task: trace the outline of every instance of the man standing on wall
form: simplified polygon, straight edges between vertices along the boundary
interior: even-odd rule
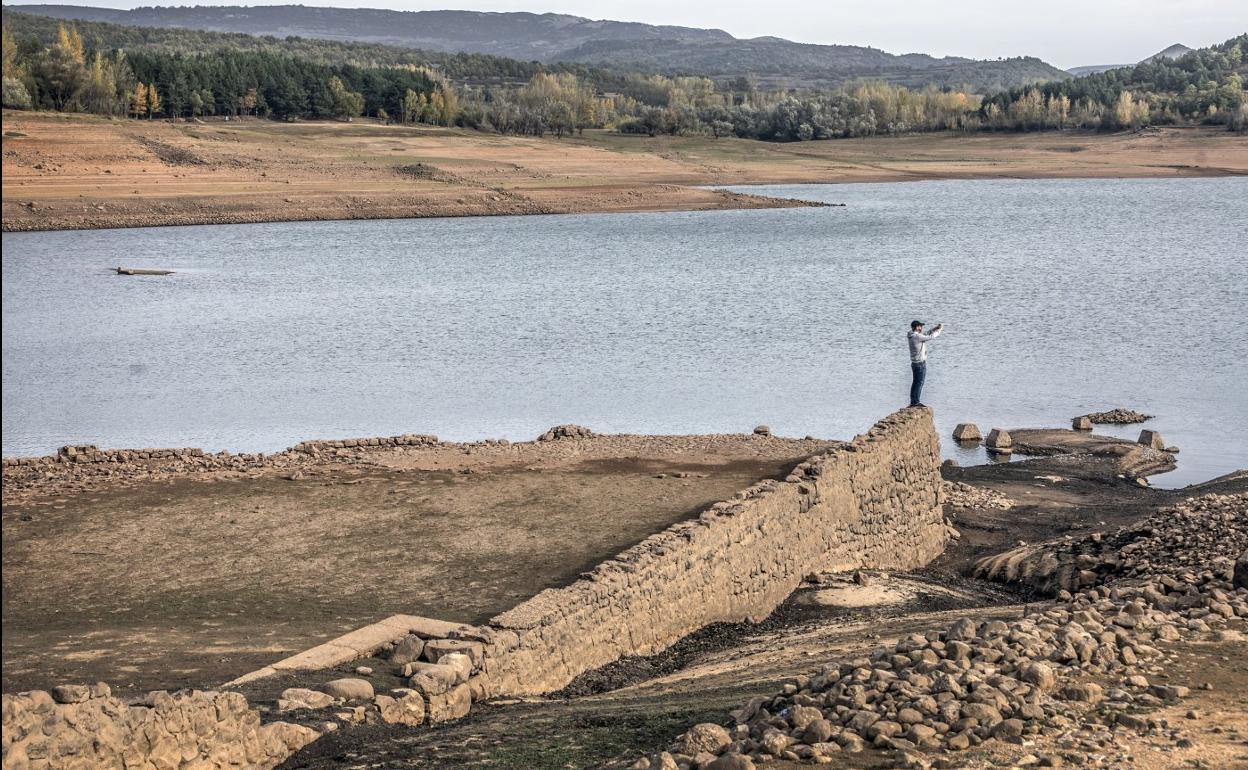
[[[911,322],[911,329],[908,335],[908,341],[912,371],[912,383],[910,393],[910,407],[925,407],[920,400],[923,386],[926,378],[927,356],[927,343],[942,333],[943,323],[935,326],[930,335],[924,333],[925,324],[921,321],[916,320]]]

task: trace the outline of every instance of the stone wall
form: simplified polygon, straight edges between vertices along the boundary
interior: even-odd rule
[[[111,696],[106,684],[90,686],[61,686],[51,692],[37,691],[3,696],[3,767],[7,770],[160,770],[268,769],[319,736],[315,730],[283,721],[261,725],[260,716],[241,694],[192,691],[150,693],[142,704],[128,704]]]
[[[715,622],[760,621],[770,614],[810,572],[868,568],[906,569],[924,565],[943,552],[948,536],[942,513],[939,444],[929,410],[907,409],[881,420],[868,433],[799,465],[786,480],[762,482],[711,508],[695,520],[679,523],[605,562],[569,586],[544,592],[491,620],[495,634],[485,663],[492,695],[538,694],[560,689],[579,674],[623,657],[655,653],[691,632]]]
[[[697,519],[677,524],[603,563],[569,586],[544,591],[479,628],[397,615],[241,678],[239,683],[282,670],[330,667],[387,647],[391,663],[401,663],[410,687],[377,696],[366,681],[367,703],[354,708],[362,720],[414,725],[463,717],[475,701],[494,695],[538,694],[560,689],[579,674],[626,656],[650,654],[713,622],[765,619],[811,572],[865,568],[904,569],[924,565],[942,552],[948,538],[940,501],[939,444],[928,410],[910,408],[881,420],[866,434],[801,463],[784,481],[763,481],[704,511]],[[316,730],[282,721],[265,724],[239,693],[198,692],[152,693],[139,705],[116,700],[103,685],[74,685],[3,697],[4,768],[122,768],[202,770],[273,767],[319,735]],[[307,442],[288,451],[287,456],[436,443],[434,437],[408,436],[352,442]],[[75,467],[81,463],[110,462],[93,447],[74,447],[53,461]],[[283,694],[291,704],[296,696],[327,698],[312,691],[292,689]]]

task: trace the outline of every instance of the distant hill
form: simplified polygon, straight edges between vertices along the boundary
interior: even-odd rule
[[[1088,65],[1071,68],[1065,71],[1071,75],[1077,77],[1106,72],[1115,69],[1134,66],[1130,64],[1114,64],[1110,65]]]
[[[1177,59],[1196,49],[1191,48],[1185,45],[1176,43],[1157,53],[1138,62],[1143,63],[1160,59]],[[1067,70],[1070,75],[1078,77],[1084,75],[1095,74],[1117,69],[1135,66],[1131,64],[1116,64],[1114,65],[1089,65],[1072,68]]]
[[[1140,63],[1162,59],[1177,59],[1196,49],[1194,49],[1182,44],[1176,43],[1157,53],[1141,61]]]
[[[749,76],[765,86],[802,87],[831,85],[855,78],[878,78],[909,86],[936,85],[967,86],[986,91],[1068,77],[1066,73],[1038,59],[1027,57],[990,61],[951,57],[938,58],[916,53],[897,55],[862,46],[802,44],[774,37],[739,39],[722,30],[598,20],[560,14],[492,13],[466,11],[401,11],[290,6],[149,7],[126,10],[60,5],[8,5],[7,10],[58,18],[108,22],[126,25],[369,42],[439,51],[481,53],[528,61],[583,63],[646,72],[707,75],[722,78]]]

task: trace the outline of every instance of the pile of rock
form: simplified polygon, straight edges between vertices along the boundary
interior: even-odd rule
[[[538,441],[550,441],[562,439],[589,438],[594,436],[593,431],[586,427],[570,424],[554,426],[537,438]]]
[[[1233,586],[1233,562],[1220,559],[1214,569],[1186,569],[1149,560],[1151,578],[1063,593],[1056,604],[1044,612],[1009,621],[960,619],[947,629],[909,636],[866,657],[826,667],[814,677],[802,677],[775,696],[755,698],[735,714],[734,726],[700,724],[679,738],[669,751],[637,760],[633,770],[749,770],[758,761],[781,759],[828,764],[839,754],[872,748],[899,752],[899,764],[911,767],[931,766],[916,750],[962,751],[992,739],[1021,743],[1038,735],[1058,736],[1098,723],[1112,730],[1147,731],[1157,726],[1139,711],[1179,700],[1190,694],[1185,686],[1152,684],[1146,677],[1148,661],[1161,658],[1158,645],[1213,632],[1233,620],[1248,618],[1248,588]],[[1187,564],[1213,540],[1199,534],[1200,523],[1187,521],[1191,553],[1174,548],[1176,536],[1158,532],[1147,537]],[[1202,511],[1226,511],[1224,501],[1193,502]],[[1239,631],[1222,630],[1227,638],[1238,637]],[[1106,687],[1091,679],[1116,682]]]
[[[1049,592],[1072,591],[1125,577],[1164,575],[1181,569],[1200,569],[1216,564],[1221,568],[1237,559],[1248,547],[1248,493],[1230,495],[1212,494],[1189,499],[1179,504],[1160,510],[1141,523],[1106,534],[1096,533],[1021,548],[981,560],[975,565],[974,574],[985,579],[1020,581]]]
[[[996,490],[973,486],[962,482],[952,481],[945,481],[943,485],[945,505],[950,507],[1007,510],[1013,507],[1015,501]]]
[[[1115,408],[1108,411],[1090,413],[1082,416],[1092,423],[1097,424],[1131,424],[1140,423],[1152,419],[1153,415],[1147,415],[1133,410],[1122,408]]]
[[[419,434],[404,434],[396,436],[354,438],[331,440],[311,440],[300,442],[287,451],[315,454],[336,449],[351,449],[388,448],[410,446],[434,446],[439,444],[438,436]]]
[[[320,689],[290,688],[283,691],[277,703],[278,712],[329,711],[317,718],[332,717],[338,722],[327,722],[322,726],[332,730],[340,723],[378,722],[413,726],[455,720],[468,714],[472,703],[487,697],[487,677],[484,671],[487,644],[494,632],[488,628],[461,626],[450,633],[451,638],[412,633],[398,640],[380,653],[400,676],[407,678],[408,687],[391,689],[388,694],[377,694],[369,679],[357,677],[338,679],[322,684]],[[370,668],[356,669],[370,675]]]

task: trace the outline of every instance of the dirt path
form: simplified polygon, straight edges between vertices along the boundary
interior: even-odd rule
[[[1202,129],[1157,129],[1131,134],[1064,133],[989,135],[943,134],[785,144],[699,137],[634,137],[599,131],[564,139],[500,136],[464,130],[380,125],[370,121],[289,124],[260,120],[181,123],[5,111],[3,146],[3,227],[5,231],[335,219],[717,209],[809,205],[790,201],[704,189],[705,185],[886,181],[940,178],[1118,177],[1204,176],[1248,173],[1248,142],[1227,132]]]

